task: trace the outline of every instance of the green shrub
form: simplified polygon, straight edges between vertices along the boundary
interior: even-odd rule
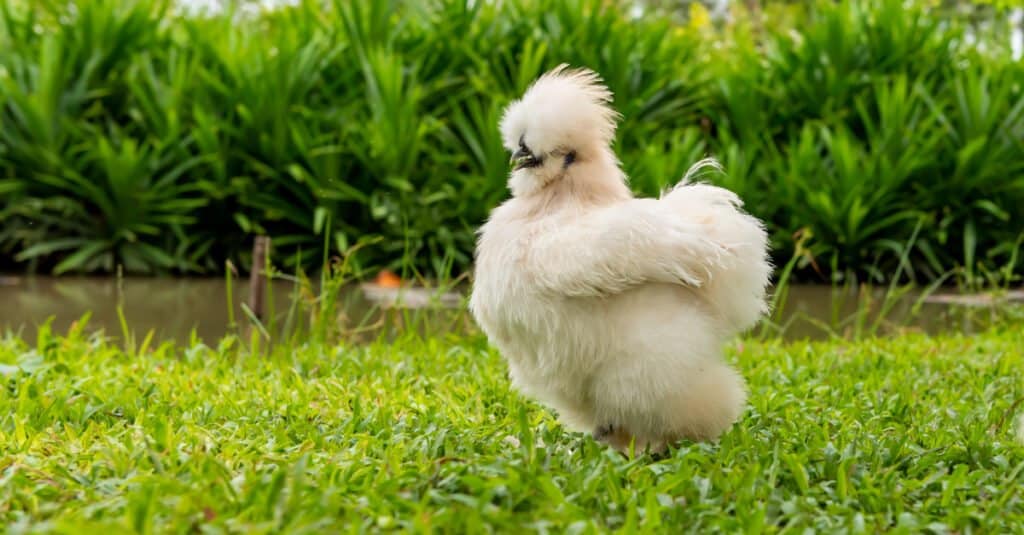
[[[968,24],[924,4],[912,6],[898,0],[827,2],[768,9],[756,17],[743,11],[722,28],[681,24],[653,14],[634,18],[625,6],[598,0],[316,2],[254,15],[235,12],[199,17],[176,15],[163,0],[98,0],[74,4],[51,0],[29,7],[13,3],[0,6],[0,250],[9,256],[0,268],[70,271],[214,272],[228,260],[245,265],[252,234],[273,236],[278,266],[316,268],[324,256],[368,241],[355,258],[362,267],[385,266],[445,276],[469,269],[475,229],[506,194],[507,159],[496,128],[504,105],[522,92],[537,75],[562,62],[592,67],[604,76],[624,117],[616,146],[636,192],[654,195],[680,177],[689,164],[710,153],[725,162],[728,176],[713,178],[742,195],[750,211],[769,222],[777,263],[801,254],[796,273],[805,278],[886,281],[906,256],[913,277],[931,281],[956,269],[963,283],[1007,281],[1022,272],[1016,259],[1024,234],[1024,69],[1000,43],[998,25],[967,38]]]

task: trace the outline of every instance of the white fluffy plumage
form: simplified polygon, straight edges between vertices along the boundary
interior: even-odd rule
[[[703,440],[718,438],[741,415],[746,399],[745,381],[720,355],[727,339],[753,326],[766,311],[765,293],[771,272],[765,231],[759,221],[741,211],[741,199],[726,189],[689,181],[701,167],[718,165],[706,160],[691,168],[676,187],[658,199],[633,197],[611,146],[619,116],[610,106],[612,96],[595,72],[561,66],[539,78],[520,99],[509,105],[500,125],[504,142],[516,166],[508,181],[513,197],[495,209],[480,231],[470,308],[477,322],[507,360],[513,386],[556,410],[564,426],[584,431],[624,452],[631,446],[657,451],[682,439]]]

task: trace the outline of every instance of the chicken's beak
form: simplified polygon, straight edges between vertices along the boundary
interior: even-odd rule
[[[528,167],[532,167],[538,164],[539,160],[528,150],[524,148],[519,148],[512,156],[510,160],[510,164],[513,168],[513,170],[517,170]]]

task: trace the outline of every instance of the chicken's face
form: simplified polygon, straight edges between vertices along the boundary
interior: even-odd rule
[[[574,165],[597,157],[609,150],[614,134],[617,115],[608,105],[612,95],[594,72],[587,70],[569,70],[563,65],[542,76],[529,88],[522,98],[509,105],[501,122],[501,131],[505,147],[512,153],[510,185],[514,196],[529,195],[562,178]]]
[[[513,152],[510,162],[512,169],[510,184],[513,194],[518,195],[525,194],[539,189],[545,185],[559,179],[576,162],[577,152],[570,146],[553,146],[549,148],[533,148],[527,144],[525,132],[521,137],[518,145]]]

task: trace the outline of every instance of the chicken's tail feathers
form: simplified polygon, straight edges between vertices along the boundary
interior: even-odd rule
[[[679,209],[683,209],[692,205],[702,205],[706,206],[723,205],[738,209],[743,206],[743,201],[732,191],[709,184],[704,179],[709,176],[716,174],[725,175],[724,168],[719,161],[712,157],[707,157],[693,164],[686,172],[678,183],[668,191],[663,193],[661,197]]]
[[[692,165],[685,173],[674,189],[690,184],[710,174],[724,174],[725,170],[721,163],[713,157],[705,157]]]

